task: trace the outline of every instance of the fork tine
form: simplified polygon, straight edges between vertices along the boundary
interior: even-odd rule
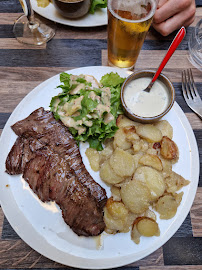
[[[187,100],[188,97],[187,96],[185,86],[185,78],[184,69],[182,72],[182,92],[185,100]]]
[[[185,100],[190,99],[191,99],[191,97],[187,83],[187,79],[186,70],[183,70],[182,75],[182,85],[183,95],[185,99]]]
[[[200,97],[195,84],[192,71],[190,67],[189,71],[190,79],[192,85],[193,93],[194,93],[196,97],[200,98]]]
[[[185,83],[187,95],[189,99],[192,99],[192,95],[191,94],[189,85],[190,85],[189,81],[189,77],[188,70],[185,70]]]
[[[187,72],[187,82],[189,87],[188,88],[192,99],[194,99],[196,95],[195,96],[195,92],[194,89],[192,85],[193,85],[193,79],[192,81],[193,77],[193,75],[191,78],[191,71],[190,70],[192,69],[188,69]]]
[[[191,70],[183,70],[182,73],[182,92],[185,100],[187,104],[190,108],[192,110],[202,119],[202,101],[197,91],[195,92],[194,86],[196,88],[194,84],[193,77]]]

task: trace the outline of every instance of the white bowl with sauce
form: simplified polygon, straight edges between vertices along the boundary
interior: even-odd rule
[[[156,71],[144,70],[132,73],[125,81],[122,86],[121,91],[121,101],[126,115],[132,120],[144,123],[151,123],[156,121],[163,117],[172,107],[174,103],[175,99],[175,90],[171,82],[166,76],[161,73],[156,81],[152,87],[149,93],[143,91],[149,84],[153,77]]]

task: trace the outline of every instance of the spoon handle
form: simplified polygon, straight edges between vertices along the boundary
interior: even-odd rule
[[[178,32],[170,46],[166,54],[159,67],[152,80],[152,83],[154,83],[158,77],[164,67],[174,52],[181,42],[184,37],[186,33],[185,27],[183,26]]]

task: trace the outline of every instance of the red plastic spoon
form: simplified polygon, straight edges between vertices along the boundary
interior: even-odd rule
[[[178,32],[170,46],[165,56],[157,70],[152,80],[146,89],[145,89],[142,91],[150,92],[151,89],[154,83],[158,77],[168,61],[183,39],[186,33],[185,27],[182,27]]]

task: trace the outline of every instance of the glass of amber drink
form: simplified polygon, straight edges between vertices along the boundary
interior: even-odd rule
[[[108,62],[110,66],[114,66],[127,69],[133,69],[138,57],[139,53],[144,41],[146,35],[150,27],[152,20],[154,14],[157,6],[158,0],[108,0]]]

